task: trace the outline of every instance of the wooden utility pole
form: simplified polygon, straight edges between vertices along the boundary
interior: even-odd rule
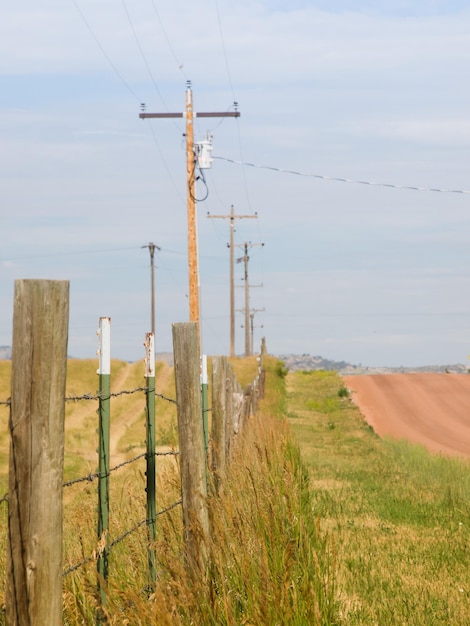
[[[6,585],[6,623],[12,626],[32,626],[41,624],[55,626],[62,624],[62,514],[65,396],[69,307],[69,281],[31,280],[16,280],[14,296],[10,431],[8,546]]]
[[[237,262],[244,261],[244,280],[245,302],[244,312],[245,318],[244,329],[245,327],[245,357],[251,356],[250,329],[250,319],[249,296],[249,292],[250,286],[248,276],[248,269],[249,257],[248,252],[249,248],[256,246],[264,246],[264,243],[250,243],[245,242],[244,244],[239,244],[239,247],[244,247],[244,256],[238,259]]]
[[[208,214],[207,217],[211,218],[230,219],[230,241],[229,245],[230,251],[230,356],[235,357],[235,297],[234,274],[234,231],[235,233],[234,222],[235,219],[255,218],[259,217],[256,213],[251,215],[235,215],[233,206],[232,204],[229,215],[214,215]]]
[[[155,337],[155,276],[154,272],[155,268],[154,263],[154,257],[155,249],[160,250],[162,249],[151,241],[148,245],[142,246],[142,248],[148,248],[150,255],[151,279],[151,332]]]
[[[251,354],[255,353],[254,352],[254,319],[255,313],[259,312],[263,312],[265,311],[264,307],[263,309],[251,309],[250,314],[250,324],[251,346]],[[260,327],[263,328],[263,326]]]
[[[240,117],[240,111],[212,112],[200,112],[194,113],[192,95],[191,82],[187,80],[186,99],[186,113],[147,113],[143,112],[139,114],[140,119],[157,118],[186,118],[186,159],[187,181],[187,211],[188,233],[188,260],[189,282],[189,320],[197,323],[199,340],[199,353],[200,351],[200,316],[199,293],[199,276],[198,265],[196,215],[195,184],[196,179],[195,175],[196,159],[194,147],[194,132],[193,121],[194,117],[206,118],[217,117]]]

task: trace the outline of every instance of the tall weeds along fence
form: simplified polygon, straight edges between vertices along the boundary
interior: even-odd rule
[[[224,356],[212,357],[211,409],[209,407],[207,361],[198,357],[198,330],[195,323],[173,324],[173,339],[176,400],[156,392],[154,338],[152,332],[146,335],[145,386],[111,393],[111,363],[110,318],[101,318],[99,330],[99,392],[65,397],[67,354],[69,284],[65,281],[20,280],[15,282],[15,294],[11,386],[11,398],[0,403],[9,406],[10,453],[8,493],[0,497],[0,506],[8,506],[8,543],[6,589],[6,622],[13,625],[46,624],[52,626],[62,624],[62,579],[91,562],[96,562],[98,596],[102,607],[106,606],[109,558],[116,546],[145,525],[147,529],[149,587],[156,581],[155,550],[158,517],[178,507],[182,509],[183,532],[189,575],[199,575],[204,570],[207,552],[206,542],[211,534],[207,492],[221,489],[233,449],[246,421],[255,411],[264,391],[263,357],[265,348],[263,339],[257,377],[243,389],[236,380],[231,365]],[[64,568],[62,550],[63,489],[79,484],[96,483],[98,504],[96,546],[89,555]],[[65,403],[85,401],[98,404],[98,471],[63,482]],[[110,462],[110,429],[113,398],[126,394],[144,394],[146,402],[146,452],[111,467]],[[144,459],[146,464],[145,480],[146,508],[141,520],[114,538],[109,535],[110,503],[110,482],[116,471]],[[178,456],[181,482],[181,498],[156,511],[156,456]],[[176,404],[178,425],[178,449],[165,452],[156,451],[155,397]]]

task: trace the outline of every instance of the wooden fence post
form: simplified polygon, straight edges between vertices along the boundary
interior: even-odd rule
[[[244,389],[243,393],[242,416],[241,420],[243,425],[245,425],[247,421],[252,414],[252,400],[253,392],[252,385],[247,384]]]
[[[226,375],[226,357],[222,356],[218,356],[212,358],[212,460],[212,470],[214,474],[214,481],[216,492],[219,491],[224,476],[226,461],[226,409],[225,405],[226,399],[225,381]]]
[[[234,375],[231,363],[227,362],[226,364],[225,379],[225,450],[226,462],[228,462],[231,456],[234,433],[233,414],[233,379]]]
[[[234,376],[233,383],[233,419],[234,441],[236,441],[236,438],[240,432],[241,433],[244,427],[242,417],[243,395],[240,385]]]
[[[209,516],[208,512],[206,462],[202,412],[198,326],[196,322],[172,324],[178,424],[179,451],[181,479],[184,534],[188,564],[192,573],[199,575],[204,573],[207,554],[206,540],[209,535]]]
[[[62,625],[62,500],[65,400],[69,306],[69,281],[17,280],[15,284],[14,299],[11,389],[8,545],[6,608],[6,623],[12,626],[34,626],[41,623],[50,626]]]

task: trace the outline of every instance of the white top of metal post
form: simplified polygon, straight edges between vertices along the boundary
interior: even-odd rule
[[[99,346],[97,352],[99,359],[99,366],[97,373],[101,375],[110,375],[111,371],[111,317],[101,317],[99,321],[99,328],[97,332],[99,339]]]
[[[155,377],[155,340],[154,333],[150,332],[146,334],[146,340],[144,346],[146,351],[145,360],[145,378],[151,378]]]
[[[208,384],[208,380],[207,361],[207,355],[203,354],[201,358],[201,384]]]

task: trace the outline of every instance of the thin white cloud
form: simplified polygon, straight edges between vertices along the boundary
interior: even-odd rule
[[[0,29],[1,114],[0,119],[0,219],[5,242],[0,262],[10,278],[21,272],[74,278],[74,328],[89,323],[87,308],[91,294],[99,294],[91,312],[136,320],[145,328],[147,316],[133,304],[133,294],[143,309],[148,289],[147,264],[124,271],[117,260],[109,274],[109,293],[100,293],[103,277],[85,254],[82,261],[60,257],[39,263],[25,254],[143,244],[150,239],[165,248],[183,251],[182,257],[161,259],[161,319],[183,318],[186,311],[186,234],[184,121],[139,121],[140,102],[147,102],[147,111],[183,111],[186,76],[193,81],[195,110],[225,110],[237,98],[242,115],[239,121],[197,120],[197,135],[213,128],[215,153],[240,160],[332,176],[427,187],[468,188],[466,154],[470,138],[470,123],[467,115],[470,11],[459,2],[240,1],[219,0],[222,33],[212,1],[190,5],[184,0],[158,5],[161,25],[148,1],[127,2],[131,25],[120,2],[77,0],[93,35],[72,2],[26,0],[3,8]],[[435,334],[441,355],[446,340],[455,361],[462,353],[457,330],[446,332],[447,319],[437,318],[431,332],[411,316],[386,317],[385,312],[464,311],[470,308],[465,268],[470,260],[465,245],[467,198],[342,184],[235,166],[218,161],[206,177],[210,197],[198,209],[203,291],[215,311],[205,311],[204,339],[227,337],[228,294],[221,286],[227,265],[227,229],[216,230],[204,221],[205,211],[225,213],[233,203],[238,212],[258,211],[260,219],[237,223],[236,241],[267,241],[261,255],[252,255],[252,280],[266,285],[252,293],[253,307],[267,309],[260,317],[272,351],[335,350],[336,357],[365,362],[390,359],[396,343],[396,358],[428,360],[427,340]],[[0,287],[4,313],[1,343],[7,343],[11,289],[7,279]],[[171,346],[169,324],[160,328],[160,340]],[[154,85],[135,39],[133,28],[151,70]],[[168,46],[167,37],[184,69],[184,75]],[[358,314],[345,325],[340,313]],[[128,351],[130,330],[121,341]],[[467,338],[459,325],[462,347]],[[379,314],[372,324],[367,312]],[[237,309],[244,305],[237,294]]]

